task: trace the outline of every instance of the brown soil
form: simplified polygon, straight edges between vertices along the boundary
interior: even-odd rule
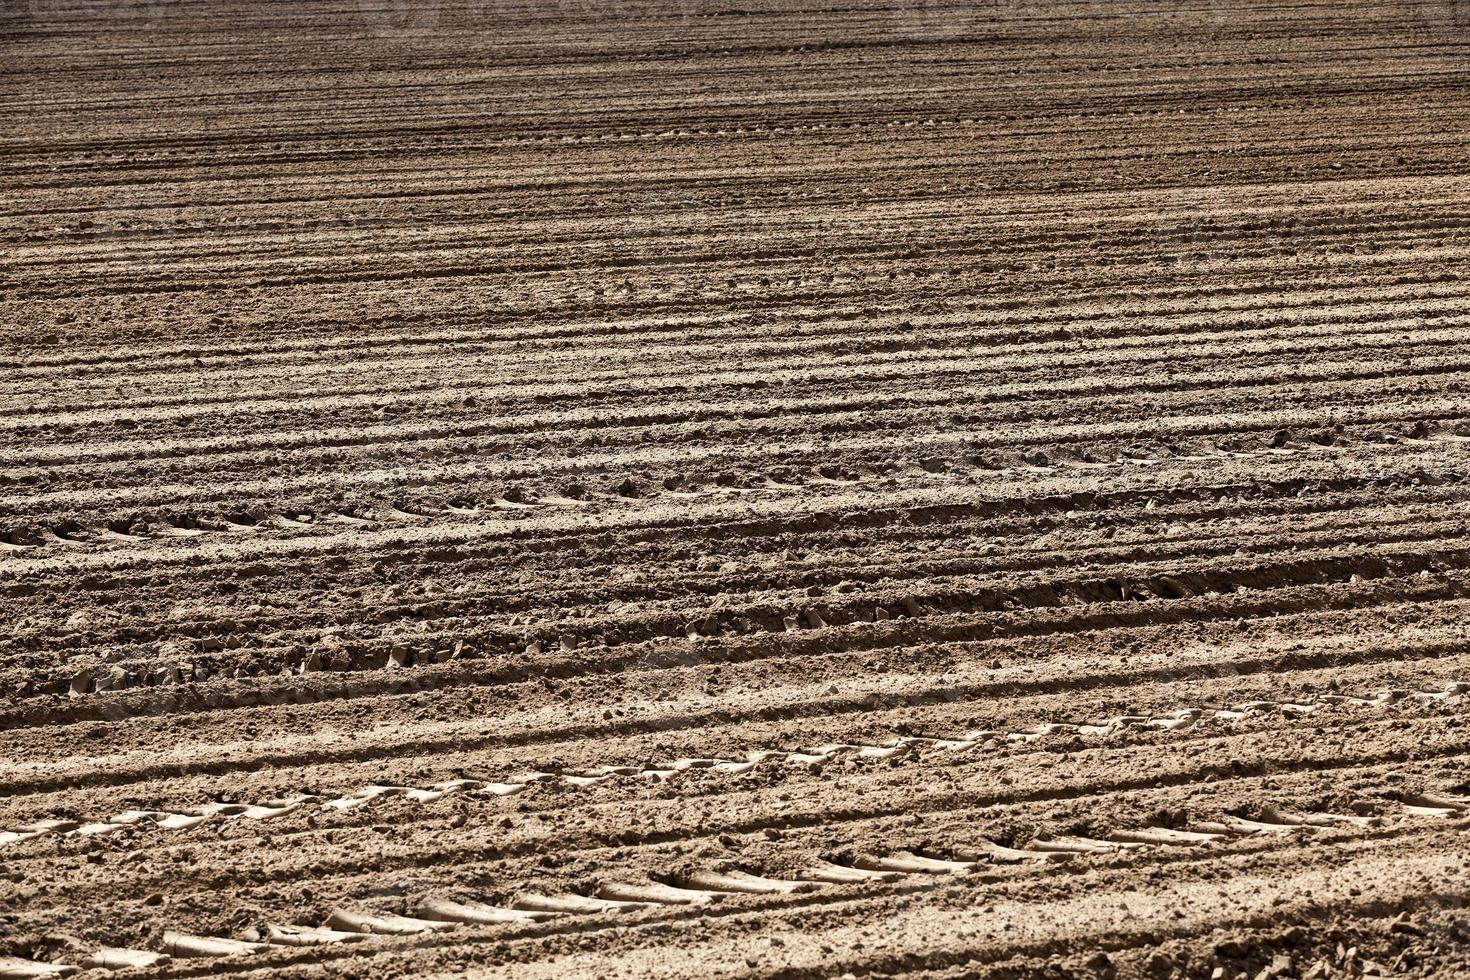
[[[1287,4],[1123,2],[617,3],[29,1],[0,11],[0,211],[0,978],[109,970],[121,976],[1244,977],[1470,976],[1470,352],[1470,76],[1464,3]]]

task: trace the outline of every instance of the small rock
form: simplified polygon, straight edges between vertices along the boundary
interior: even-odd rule
[[[1402,912],[1389,924],[1390,932],[1421,937],[1425,935],[1424,930],[1410,921],[1407,912]]]
[[[1216,943],[1214,949],[1215,954],[1218,958],[1229,959],[1237,959],[1244,958],[1249,952],[1248,947],[1238,940],[1226,939]]]
[[[1144,969],[1147,975],[1160,978],[1166,978],[1173,972],[1174,964],[1168,956],[1156,951],[1149,956],[1145,962]]]

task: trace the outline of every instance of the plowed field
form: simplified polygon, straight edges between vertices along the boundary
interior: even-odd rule
[[[119,976],[936,977],[1470,976],[1470,10],[1464,3],[1035,2],[674,3],[341,0],[20,0],[0,21],[0,978],[108,970]]]

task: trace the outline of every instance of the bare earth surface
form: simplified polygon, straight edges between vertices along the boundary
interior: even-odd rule
[[[1470,976],[1470,43],[1464,3],[1125,2],[616,4],[24,0],[0,21],[0,978],[114,969],[114,976],[934,977]]]

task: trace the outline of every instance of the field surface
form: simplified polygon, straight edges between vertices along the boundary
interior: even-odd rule
[[[1470,6],[1457,2],[882,0],[641,3],[509,0],[19,0],[0,14],[0,977],[140,977],[1147,977],[1470,976]]]

